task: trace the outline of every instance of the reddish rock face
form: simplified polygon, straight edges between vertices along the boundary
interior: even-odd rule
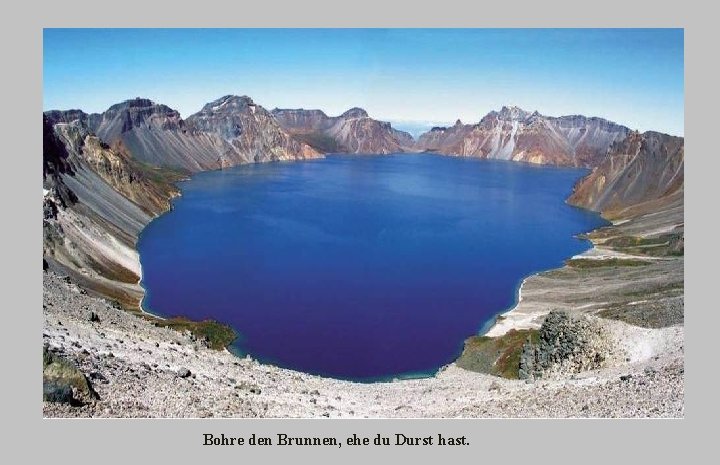
[[[336,117],[329,117],[323,112],[319,110],[291,109],[274,109],[272,113],[283,128],[301,140],[305,140],[314,145],[322,151],[329,152],[383,154],[410,151],[415,142],[410,134],[395,129],[387,122],[380,121],[370,118],[366,111],[360,108],[353,108]]]
[[[229,146],[220,156],[221,166],[232,166],[243,163],[283,160],[294,160],[321,157],[320,153],[304,143],[296,140],[281,128],[271,113],[245,96],[241,97],[228,95],[205,105],[202,110],[187,119],[188,125],[198,132],[220,137]]]
[[[589,118],[581,116],[546,117],[537,112],[529,113],[517,107],[503,107],[499,112],[493,111],[481,119],[479,123],[466,126],[459,121],[451,128],[437,127],[419,137],[415,147],[418,151],[431,151],[451,155],[510,160],[534,163],[567,166],[590,167],[595,166],[602,160],[610,145],[614,142],[622,139],[631,131],[627,128],[600,118]]]

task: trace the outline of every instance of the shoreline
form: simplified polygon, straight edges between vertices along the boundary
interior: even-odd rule
[[[177,190],[178,192],[168,198],[168,208],[154,217],[146,224],[142,228],[138,233],[137,237],[134,244],[135,252],[137,253],[139,269],[139,278],[136,284],[142,290],[142,295],[137,305],[137,309],[141,315],[144,315],[162,320],[167,320],[167,318],[155,314],[145,309],[144,302],[147,295],[147,290],[143,285],[143,269],[142,262],[140,257],[139,242],[142,234],[152,222],[173,210],[172,202],[177,198],[182,197],[182,191],[178,184],[189,180],[191,176],[190,175],[177,181],[173,185]]]
[[[515,302],[511,307],[496,315],[492,325],[485,324],[478,333],[477,336],[483,336],[496,338],[503,336],[513,329],[517,330],[536,329],[540,327],[539,318],[549,313],[552,310],[521,313],[516,312],[523,301],[523,288],[530,279],[535,278],[543,274],[566,268],[569,265],[565,264],[557,267],[532,273],[524,278],[522,280],[517,288]],[[587,250],[569,257],[566,261],[581,257],[588,258],[585,254],[598,250],[594,242],[590,241],[591,245]],[[584,234],[589,234],[602,228],[608,227],[608,225],[603,225]]]
[[[590,417],[683,417],[683,327],[679,326],[657,329],[646,329],[606,319],[618,347],[629,355],[604,368],[528,383],[464,369],[453,363],[443,368],[434,376],[417,379],[399,379],[392,382],[361,383],[319,376],[263,364],[253,359],[239,358],[229,352],[209,349],[187,335],[152,323],[111,305],[106,300],[79,292],[77,287],[48,270],[43,276],[44,317],[43,340],[52,352],[73,362],[81,372],[88,375],[100,399],[78,406],[49,402],[43,402],[43,417],[125,417],[174,418],[178,417],[367,418]],[[87,310],[95,312],[100,320],[90,321]]]
[[[478,334],[479,336],[496,337],[502,336],[512,329],[524,329],[515,324],[510,316],[518,307],[522,300],[522,289],[528,279],[542,272],[534,273],[524,278],[523,279],[517,289],[516,293],[517,297],[514,304],[511,308],[496,315],[492,324],[487,329],[483,331],[485,325]]]
[[[177,198],[182,197],[182,191],[179,185],[181,182],[185,182],[191,179],[190,174],[186,177],[177,181],[174,185],[177,189],[177,193],[168,199],[168,207],[167,209],[151,219],[138,233],[135,243],[135,249],[138,255],[138,260],[140,275],[137,284],[140,289],[142,289],[142,296],[138,304],[138,308],[141,313],[162,320],[167,320],[167,318],[155,314],[145,309],[144,302],[147,296],[147,290],[142,283],[143,283],[143,270],[142,261],[140,257],[139,242],[143,233],[152,222],[169,213],[173,210],[173,201]]]

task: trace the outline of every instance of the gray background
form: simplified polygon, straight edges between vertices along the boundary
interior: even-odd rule
[[[482,3],[468,1],[414,2],[367,1],[360,2],[300,1],[285,5],[270,1],[247,4],[206,0],[187,4],[126,0],[122,2],[74,1],[7,4],[3,14],[2,42],[3,52],[3,183],[3,253],[11,259],[1,269],[5,299],[2,337],[3,377],[2,449],[4,458],[51,460],[55,463],[202,462],[218,460],[299,461],[305,460],[354,462],[415,460],[432,461],[594,463],[620,462],[679,462],[689,456],[713,461],[701,453],[714,445],[711,420],[718,407],[709,377],[714,372],[716,312],[710,259],[717,256],[710,243],[716,218],[717,183],[712,179],[718,168],[717,155],[711,144],[717,133],[717,52],[718,39],[710,22],[718,16],[683,2],[641,5],[627,1],[577,2],[522,1]],[[686,211],[689,216],[686,281],[686,407],[684,420],[170,420],[51,420],[42,418],[40,352],[41,341],[40,192],[42,81],[42,27],[639,27],[685,27],[687,176]],[[356,433],[361,436],[404,434],[422,436],[440,433],[449,436],[467,436],[472,446],[440,447],[202,447],[202,436],[205,432],[238,436],[287,434],[346,437]]]

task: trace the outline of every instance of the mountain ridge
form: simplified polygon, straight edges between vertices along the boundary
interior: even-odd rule
[[[346,153],[384,154],[413,151],[414,139],[409,133],[395,129],[389,122],[377,120],[370,117],[366,110],[358,107],[352,107],[338,116],[329,117],[324,111],[317,109],[286,109],[276,108],[271,111],[282,127],[299,139],[315,145],[321,150]]]
[[[253,103],[249,97],[228,95],[207,104],[198,112],[184,120],[176,110],[148,99],[138,97],[115,104],[102,113],[87,114],[79,110],[59,111],[55,109],[44,113],[52,122],[67,122],[79,120],[109,145],[121,143],[134,158],[146,163],[194,172],[224,168],[250,162],[318,158],[321,154],[306,144],[292,139],[276,122],[267,110]],[[232,112],[218,111],[221,103],[231,102]]]
[[[446,155],[508,160],[561,166],[592,167],[598,165],[612,143],[627,136],[630,131],[627,127],[599,117],[586,117],[582,115],[571,115],[556,117],[544,116],[537,111],[529,112],[515,106],[503,106],[500,111],[490,111],[475,124],[464,124],[459,120],[452,127],[435,127],[420,136],[415,145],[416,150],[442,153]]]
[[[244,163],[319,158],[324,153],[366,153],[433,152],[445,155],[507,160],[519,162],[589,168],[595,171],[592,179],[579,181],[568,201],[576,205],[598,210],[627,208],[638,199],[651,200],[660,196],[661,187],[651,185],[666,178],[649,178],[643,181],[649,184],[646,195],[628,195],[603,191],[629,189],[623,183],[601,184],[609,176],[620,176],[615,170],[621,157],[615,152],[632,138],[642,137],[660,144],[684,145],[684,138],[655,131],[638,132],[604,118],[574,114],[555,117],[509,105],[490,111],[476,123],[465,124],[459,119],[450,127],[434,127],[415,140],[407,133],[394,129],[390,123],[372,119],[363,108],[353,107],[337,116],[329,116],[320,109],[274,109],[270,111],[255,103],[250,96],[228,94],[205,104],[199,111],[184,119],[169,106],[138,97],[112,105],[105,112],[88,114],[79,109],[45,111],[44,116],[48,124],[80,124],[109,146],[142,163],[190,172],[224,168]],[[676,148],[666,151],[668,157],[684,157]],[[650,163],[662,163],[657,154]],[[682,176],[676,176],[673,182],[683,182]],[[678,160],[667,162],[677,168]]]

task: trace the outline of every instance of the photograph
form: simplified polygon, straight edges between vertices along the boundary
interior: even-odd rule
[[[43,196],[42,418],[265,418],[288,419],[685,418],[684,241],[685,29],[679,28],[57,28],[42,28]],[[320,439],[282,432],[289,445],[312,445]],[[418,437],[392,435],[393,445],[423,445]],[[464,437],[441,438],[449,445],[466,445]]]

